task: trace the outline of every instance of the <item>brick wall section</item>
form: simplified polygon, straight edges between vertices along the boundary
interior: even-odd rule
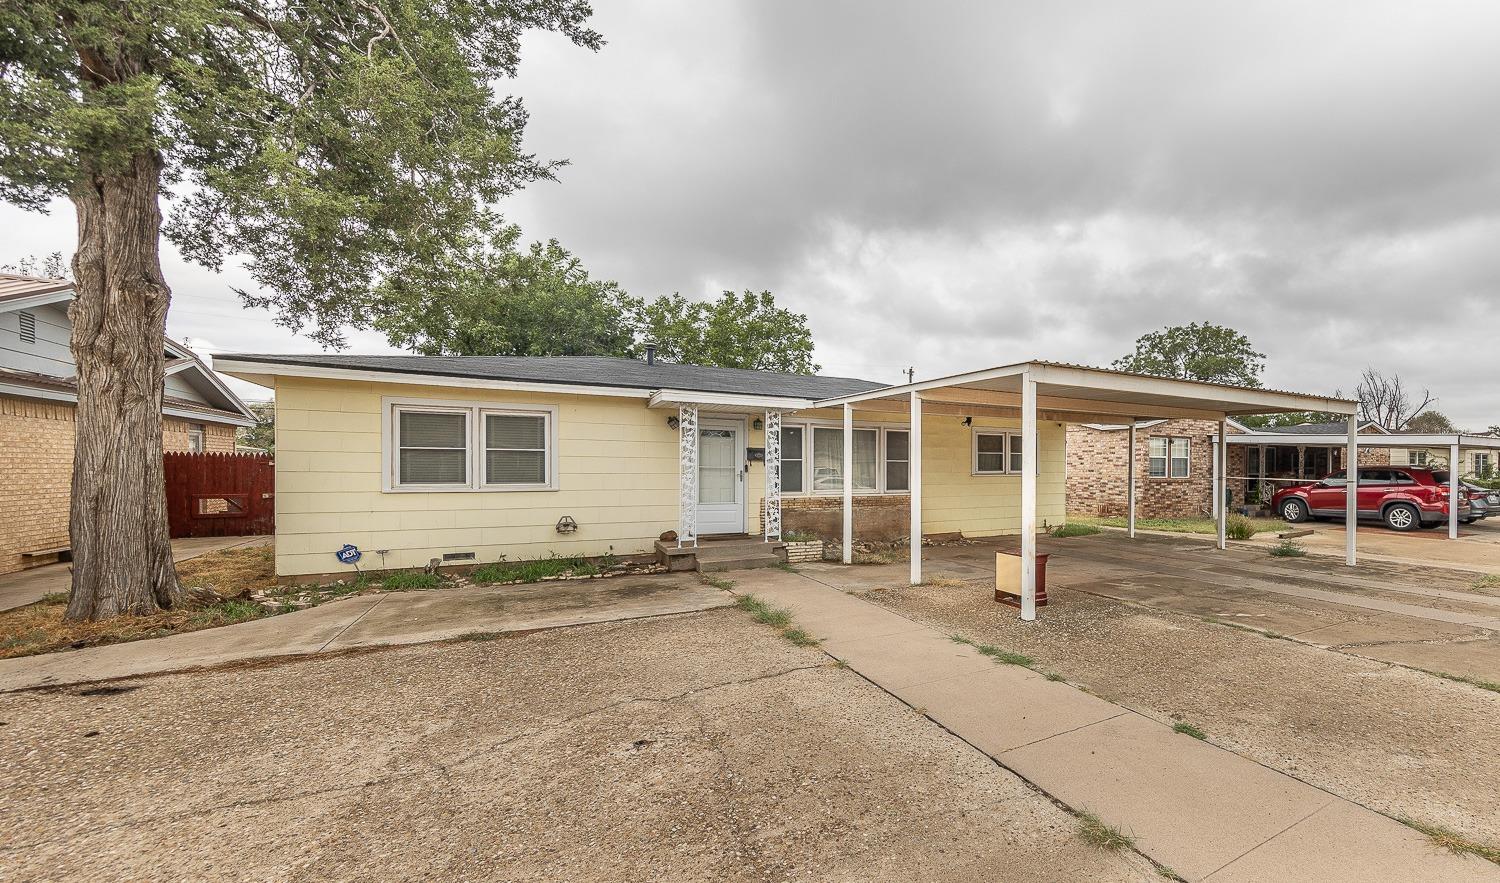
[[[1137,516],[1144,518],[1176,518],[1206,515],[1210,511],[1213,452],[1211,437],[1217,430],[1217,421],[1175,420],[1137,430]],[[1067,436],[1067,504],[1069,514],[1112,517],[1126,516],[1128,503],[1126,464],[1128,430],[1099,430],[1080,425],[1070,425]],[[1154,436],[1190,437],[1190,475],[1189,479],[1151,478],[1146,474],[1149,466],[1149,439]],[[1228,459],[1230,476],[1248,476],[1248,452],[1244,446],[1230,446]],[[1390,465],[1390,448],[1361,447],[1359,458],[1362,466]],[[1246,482],[1232,478],[1228,484],[1232,508],[1247,504]]]
[[[909,497],[905,495],[872,495],[866,494],[853,497],[854,533],[858,540],[873,542],[891,542],[910,535],[910,516]],[[783,531],[799,530],[811,532],[827,542],[842,543],[842,496],[811,496],[807,497],[782,497]]]
[[[0,487],[0,514],[0,575],[56,561],[56,556],[24,557],[23,552],[67,546],[71,473],[75,433],[75,409],[72,404],[0,396],[0,473],[6,480]],[[205,450],[233,452],[235,428],[224,424],[205,424]],[[190,421],[164,418],[163,441],[166,450],[188,451],[187,433]]]
[[[0,512],[5,513],[0,530],[0,573],[14,572],[28,566],[56,561],[55,556],[23,559],[22,552],[68,545],[68,516],[72,456],[75,434],[73,405],[0,396],[0,473],[6,480],[0,484]]]

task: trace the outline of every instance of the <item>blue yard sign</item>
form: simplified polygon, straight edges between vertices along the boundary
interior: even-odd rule
[[[341,563],[348,564],[353,564],[360,560],[362,554],[358,548],[352,544],[346,544],[335,553],[337,558]]]

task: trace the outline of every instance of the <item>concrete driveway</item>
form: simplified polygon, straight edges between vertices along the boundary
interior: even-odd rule
[[[1403,533],[1372,524],[1360,524],[1358,531],[1358,546],[1361,560],[1401,564],[1433,565],[1482,573],[1500,574],[1500,517],[1481,520],[1471,525],[1460,524],[1459,539],[1449,540],[1446,526]],[[1311,528],[1314,534],[1295,540],[1313,554],[1342,559],[1345,553],[1346,532],[1342,524],[1318,522],[1294,526]],[[1274,534],[1259,534],[1251,543],[1269,545],[1279,541]]]

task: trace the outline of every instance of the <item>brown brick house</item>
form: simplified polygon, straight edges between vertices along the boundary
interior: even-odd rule
[[[1217,422],[1177,418],[1137,423],[1135,459],[1138,516],[1145,518],[1207,517],[1211,514],[1214,444]],[[1283,482],[1314,480],[1343,467],[1343,446],[1299,444],[1298,436],[1324,436],[1344,433],[1344,423],[1298,425],[1255,431],[1266,442],[1247,446],[1230,443],[1228,453],[1228,488],[1231,508],[1252,507]],[[1067,429],[1067,506],[1069,515],[1124,516],[1127,509],[1127,453],[1129,433],[1127,424],[1073,424]],[[1360,465],[1389,465],[1390,448],[1361,447]],[[1231,419],[1227,423],[1230,436],[1250,433],[1248,428]],[[1368,422],[1359,429],[1362,434],[1389,434],[1383,428]],[[1265,440],[1266,434],[1274,434],[1275,440]]]
[[[7,479],[0,489],[0,574],[55,561],[68,544],[68,516],[74,437],[74,415],[77,392],[69,341],[67,306],[73,295],[70,281],[0,274],[0,471]],[[247,406],[195,355],[184,346],[168,340],[163,440],[166,451],[234,451],[236,428],[255,422]]]

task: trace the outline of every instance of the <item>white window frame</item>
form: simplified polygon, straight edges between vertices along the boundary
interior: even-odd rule
[[[899,494],[909,493],[912,477],[911,473],[910,446],[911,436],[909,428],[899,427],[884,427],[880,433],[877,468],[879,468],[878,483],[884,493]],[[888,437],[892,433],[898,433],[907,435],[907,458],[893,461],[889,457]],[[905,463],[907,468],[907,487],[903,489],[892,489],[888,488],[889,470],[889,465],[893,462]]]
[[[202,453],[206,451],[206,427],[200,424],[190,424],[187,431],[188,445],[188,451],[194,453]]]
[[[785,478],[787,474],[786,459],[782,458],[783,496],[801,497],[809,494],[807,466],[811,453],[811,439],[809,427],[802,423],[793,423],[784,421],[780,427],[783,433],[789,430],[795,430],[801,434],[801,456],[791,461],[797,464],[797,471],[800,479],[799,490],[791,491],[785,489]],[[780,449],[785,450],[784,439]]]
[[[560,409],[554,405],[392,397],[382,397],[382,448],[381,489],[383,493],[553,492],[559,489],[558,417]],[[402,484],[399,480],[399,412],[416,411],[464,414],[466,419],[466,482],[459,484]],[[544,437],[546,442],[546,481],[538,484],[489,484],[485,482],[485,414],[539,416],[545,419]]]
[[[1022,469],[1013,462],[1013,453],[1018,455],[1022,452],[1013,450],[1013,440],[1019,441],[1024,438],[1020,430],[989,427],[974,427],[971,432],[971,476],[1014,476],[1022,474]],[[1003,436],[1002,451],[998,452],[1002,459],[1003,466],[1002,470],[980,470],[979,465],[979,440],[980,436]],[[1037,473],[1041,473],[1041,461],[1038,455],[1037,462]],[[992,455],[997,452],[988,452]]]
[[[1429,452],[1425,450],[1407,450],[1407,465],[1411,466],[1426,467],[1429,462]]]
[[[1472,470],[1469,474],[1474,477],[1482,477],[1485,473],[1493,468],[1493,458],[1489,452],[1479,451],[1471,452],[1471,462]]]
[[[815,429],[842,431],[842,422],[825,420],[795,421],[784,420],[782,429],[801,429],[803,433],[803,490],[799,492],[784,491],[782,496],[791,498],[840,496],[843,489],[823,490],[814,490],[812,480]],[[852,428],[857,431],[873,431],[877,432],[876,485],[874,489],[853,489],[854,496],[889,495],[901,496],[909,494],[909,490],[892,490],[887,488],[885,469],[887,461],[886,433],[890,431],[909,432],[908,425],[864,422],[857,422]]]
[[[1153,480],[1183,481],[1192,478],[1192,439],[1187,436],[1173,436],[1153,435],[1148,437],[1147,444],[1148,449],[1147,478]],[[1166,447],[1163,474],[1158,475],[1151,472],[1151,461],[1154,457],[1151,452],[1151,444],[1157,441],[1164,441]],[[1178,459],[1186,463],[1186,472],[1182,475],[1174,475],[1173,465]],[[1183,457],[1178,457],[1176,453],[1179,442],[1183,449]]]

